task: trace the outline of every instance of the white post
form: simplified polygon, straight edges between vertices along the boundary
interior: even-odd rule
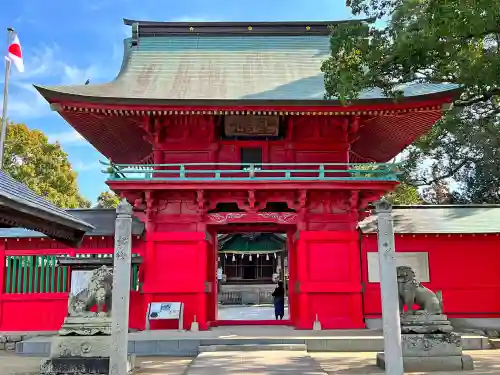
[[[0,169],[3,169],[3,164],[5,143],[7,132],[7,117],[9,88],[9,84],[11,65],[11,61],[7,59],[6,60],[5,70],[4,87],[2,117],[2,126],[0,132]],[[8,28],[7,31],[8,32],[7,39],[7,49],[11,41],[11,36],[14,31],[12,28]]]
[[[131,271],[131,250],[132,206],[124,199],[122,199],[116,210],[117,214],[115,225],[115,240],[114,259],[113,278],[112,301],[112,348],[110,358],[110,375],[126,375],[128,371],[128,332]]]
[[[384,199],[376,202],[376,207],[378,234],[378,252],[381,295],[385,361],[385,371],[386,375],[404,375],[401,339],[401,334],[399,304],[395,252],[394,235],[392,217],[392,205]]]

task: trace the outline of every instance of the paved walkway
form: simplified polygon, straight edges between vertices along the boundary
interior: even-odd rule
[[[375,353],[336,353],[310,353],[311,357],[319,363],[325,372],[329,375],[380,375],[386,372],[374,365],[375,361]],[[433,372],[411,373],[413,375],[496,375],[500,374],[500,350],[487,350],[483,351],[468,351],[463,352],[472,356],[475,366],[475,370],[471,371],[449,372]]]
[[[218,319],[221,320],[275,320],[274,307],[271,305],[262,305],[240,306],[230,306],[218,305]],[[285,312],[284,319],[288,319],[288,307],[285,307]]]
[[[385,373],[374,365],[375,359],[375,353],[310,353],[309,357],[305,357],[306,353],[298,352],[271,351],[273,352],[230,352],[204,353],[199,362],[189,365],[194,359],[190,358],[170,358],[163,357],[137,358],[137,362],[140,368],[136,373],[140,375],[221,375],[225,374],[268,375],[288,374],[319,375],[325,374],[332,375],[370,375],[381,374]],[[39,367],[41,358],[25,357],[0,351],[0,375],[38,375]],[[456,372],[452,374],[461,375],[500,375],[500,350],[488,350],[486,351],[472,351],[466,352],[474,358],[476,370],[472,371]],[[431,373],[413,373],[413,375],[452,375],[445,372],[433,372]]]
[[[291,375],[326,375],[319,363],[311,358],[306,352],[296,351],[266,351],[232,352],[229,351],[225,352],[221,352],[201,353],[193,362],[185,375],[224,375],[228,374],[239,375],[282,375],[286,374]]]

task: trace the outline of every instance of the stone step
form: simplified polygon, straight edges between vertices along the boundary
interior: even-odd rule
[[[308,347],[304,344],[243,344],[244,345],[238,344],[234,345],[230,344],[224,344],[222,345],[203,345],[198,348],[200,353],[207,352],[216,352],[239,351],[301,351],[306,352]]]
[[[500,338],[493,338],[488,340],[493,350],[494,349],[500,349]]]
[[[160,355],[167,356],[196,356],[199,352],[199,346],[229,345],[305,345],[308,352],[378,352],[383,351],[383,336],[373,336],[299,337],[286,337],[282,336],[266,337],[202,338],[197,338],[195,334],[190,334],[190,338],[169,337],[168,331],[164,337],[154,336],[150,338],[134,339],[137,334],[130,334],[129,339],[129,354],[140,356]],[[47,356],[51,351],[52,337],[36,337],[16,343],[16,353],[34,356]],[[483,350],[492,348],[487,337],[475,335],[462,335],[463,350]],[[153,335],[153,331],[145,335]],[[297,335],[302,334],[298,330]]]

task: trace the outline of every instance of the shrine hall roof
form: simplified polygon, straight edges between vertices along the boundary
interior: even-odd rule
[[[418,205],[410,206],[393,206],[393,221],[395,233],[406,234],[469,234],[500,233],[500,205]],[[363,233],[377,233],[376,220],[376,215],[372,215],[360,223],[359,227]]]
[[[28,229],[40,231],[52,238],[73,246],[77,246],[81,241],[86,232],[91,231],[95,228],[82,218],[72,215],[63,209],[57,207],[42,197],[36,194],[27,187],[4,172],[0,170],[0,231],[13,232],[29,232]]]
[[[287,102],[290,106],[299,101],[317,105],[337,105],[337,100],[324,100],[324,77],[320,70],[323,61],[330,56],[330,33],[329,26],[336,23],[353,21],[258,23],[179,23],[149,22],[125,20],[126,24],[132,26],[132,37],[125,40],[125,49],[122,66],[116,79],[108,83],[64,86],[35,86],[49,102],[57,101],[94,102],[101,104],[171,105],[208,104],[227,104],[231,101],[254,103]],[[408,101],[421,100],[423,96],[438,96],[459,89],[455,84],[411,84],[400,87]],[[380,89],[375,88],[361,93],[358,102],[374,103],[393,100],[385,97]]]
[[[395,233],[406,234],[469,234],[500,233],[500,205],[425,205],[417,206],[393,206],[393,216]],[[116,214],[114,209],[70,209],[65,212],[93,225],[95,229],[87,233],[88,236],[114,236],[114,222]],[[30,230],[15,228],[0,228],[0,238],[30,238],[43,237],[44,234]],[[367,234],[376,233],[376,216],[372,215],[358,225],[362,232]],[[133,236],[139,236],[143,234],[145,229],[143,223],[134,216],[132,230]],[[219,240],[223,242],[232,238],[232,235],[225,235]]]
[[[113,236],[115,231],[115,223],[116,213],[115,209],[70,209],[63,211],[67,215],[86,222],[93,226],[93,230],[89,230],[85,235],[92,236]],[[22,228],[0,228],[0,238],[29,238],[44,237],[45,234],[35,231]],[[132,235],[139,236],[143,234],[145,228],[143,223],[135,217],[133,217],[132,228]]]

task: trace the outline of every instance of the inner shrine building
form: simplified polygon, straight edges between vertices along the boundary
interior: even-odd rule
[[[430,130],[459,93],[457,86],[441,84],[418,84],[401,87],[404,96],[397,100],[385,97],[377,87],[363,92],[358,100],[345,104],[337,100],[326,100],[321,64],[330,54],[331,22],[178,23],[124,20],[131,28],[131,37],[125,40],[123,62],[117,77],[109,83],[65,86],[36,86],[37,90],[68,123],[110,161],[102,167],[109,175],[107,182],[110,188],[133,204],[135,215],[144,225],[144,242],[141,246],[143,260],[139,274],[138,293],[131,307],[131,316],[144,317],[148,302],[184,302],[184,324],[187,329],[195,318],[202,330],[223,322],[217,321],[217,239],[219,234],[265,232],[285,234],[288,257],[288,296],[290,317],[282,322],[300,329],[311,329],[316,315],[325,329],[364,328],[362,265],[358,223],[369,215],[369,205],[397,186],[397,174],[389,162],[416,139]],[[166,322],[151,322],[151,329],[166,328]]]

